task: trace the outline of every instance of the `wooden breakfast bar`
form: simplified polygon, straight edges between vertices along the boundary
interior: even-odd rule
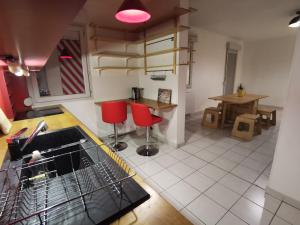
[[[117,99],[112,101],[124,101],[128,104],[133,103],[138,103],[143,104],[156,111],[164,110],[168,109],[172,109],[178,106],[175,104],[173,104],[163,103],[156,100],[144,98],[142,98],[137,100],[129,99]],[[95,104],[100,106],[103,101],[101,102],[96,102]]]
[[[226,119],[229,113],[228,112],[229,108],[233,105],[238,107],[242,109],[245,112],[252,114],[256,114],[256,112],[259,100],[268,97],[267,95],[246,94],[245,96],[241,97],[240,97],[236,94],[232,94],[230,95],[218,96],[214,97],[210,97],[209,99],[222,102],[222,115],[221,128],[224,128],[225,126]]]

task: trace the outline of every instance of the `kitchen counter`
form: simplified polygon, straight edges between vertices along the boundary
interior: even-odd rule
[[[142,224],[153,225],[151,224],[160,225],[166,225],[170,224],[175,225],[180,225],[191,224],[186,218],[165,200],[148,185],[138,176],[133,177],[151,196],[150,200],[147,201],[122,217],[117,221],[112,224],[117,225],[125,225]],[[7,149],[6,138],[11,135],[15,133],[19,130],[24,127],[29,127],[25,134],[27,136],[31,133],[36,126],[39,121],[44,120],[47,124],[49,130],[55,130],[69,127],[74,126],[79,126],[99,145],[104,144],[92,132],[69,112],[65,108],[61,106],[61,108],[64,112],[64,114],[61,114],[50,116],[32,119],[22,120],[13,122],[13,126],[10,132],[10,134],[6,135],[0,134],[0,165],[2,165],[4,161],[6,154]],[[102,145],[102,147],[105,151],[109,151],[109,149]]]
[[[178,105],[174,104],[171,104],[159,102],[156,100],[149,99],[145,98],[142,98],[137,100],[127,99],[117,99],[112,101],[124,101],[128,104],[133,103],[138,103],[143,104],[153,109],[158,111],[161,110],[172,109],[176,107]],[[97,102],[94,104],[98,105],[101,105],[102,102]]]

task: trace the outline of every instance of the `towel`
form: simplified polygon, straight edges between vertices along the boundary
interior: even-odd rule
[[[11,122],[8,119],[0,107],[0,129],[4,134],[8,134],[12,126]]]

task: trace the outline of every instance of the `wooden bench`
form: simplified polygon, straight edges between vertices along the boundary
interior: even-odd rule
[[[205,109],[204,112],[202,120],[202,126],[210,128],[214,128],[214,129],[218,128],[220,119],[221,119],[222,107],[221,109],[222,105],[220,104],[219,103],[218,107],[210,107]],[[208,117],[210,114],[210,118]]]
[[[276,124],[276,109],[268,107],[265,107],[259,106],[257,110],[257,114],[260,116],[262,124],[265,125],[267,129],[272,125],[275,126]]]
[[[243,114],[236,117],[234,125],[232,132],[232,136],[245,140],[249,141],[253,139],[254,134],[261,134],[261,130],[260,117],[259,115],[251,114]]]

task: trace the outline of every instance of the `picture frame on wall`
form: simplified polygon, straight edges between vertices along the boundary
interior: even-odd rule
[[[158,97],[157,101],[162,103],[171,104],[172,90],[170,89],[163,89],[159,88],[158,91]]]

